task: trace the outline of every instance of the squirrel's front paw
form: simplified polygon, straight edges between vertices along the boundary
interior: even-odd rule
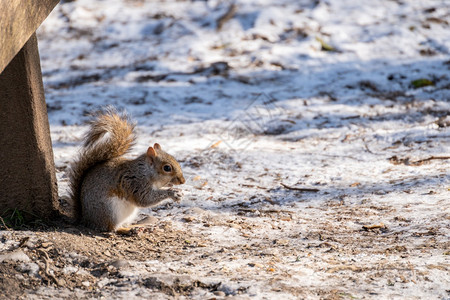
[[[183,194],[180,190],[174,189],[169,189],[169,197],[173,199],[175,202],[179,203],[182,199]]]

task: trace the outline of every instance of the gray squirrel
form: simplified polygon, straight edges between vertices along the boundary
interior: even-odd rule
[[[181,168],[174,157],[162,150],[161,146],[156,143],[148,148],[146,152],[135,159],[127,159],[123,157],[135,143],[135,126],[130,120],[126,113],[119,113],[113,108],[109,107],[103,112],[97,114],[95,119],[91,122],[89,130],[84,139],[84,145],[76,161],[72,164],[69,172],[70,184],[70,194],[75,206],[74,210],[76,219],[88,227],[103,231],[116,231],[124,225],[131,223],[136,216],[139,208],[154,206],[165,199],[170,198],[177,202],[181,201],[182,193],[170,186],[186,183]]]

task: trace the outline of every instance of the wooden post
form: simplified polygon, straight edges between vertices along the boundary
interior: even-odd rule
[[[9,209],[18,209],[43,219],[50,217],[57,205],[57,187],[50,134],[40,64],[36,35],[34,32],[20,51],[0,74],[0,215]]]
[[[34,0],[30,1],[12,0],[0,0],[0,74],[4,69],[15,56],[49,14],[60,0]]]

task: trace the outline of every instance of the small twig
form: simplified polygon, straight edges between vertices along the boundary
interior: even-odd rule
[[[426,162],[433,160],[445,160],[450,159],[450,156],[432,156],[430,157],[425,159],[417,160],[419,161],[410,162],[410,165],[420,165]]]
[[[284,210],[269,209],[265,210],[260,209],[244,208],[239,208],[238,211],[253,213],[258,212],[262,214],[278,213],[282,213],[293,214],[293,212],[292,211]]]
[[[428,162],[432,160],[443,160],[450,159],[450,156],[431,156],[431,157],[415,161],[410,161],[410,159],[408,158],[399,158],[396,156],[392,156],[394,157],[389,158],[389,161],[394,164],[397,165],[402,164],[412,166],[419,166],[426,162]]]
[[[0,219],[2,223],[6,230],[11,231],[12,231],[12,229],[8,227],[5,223],[3,218],[1,216]]]
[[[362,141],[363,139],[364,146],[367,152],[371,153],[369,154],[374,154],[369,148],[367,143],[363,137]]]
[[[267,189],[266,187],[258,186],[259,185],[245,184],[240,184],[241,186],[246,187],[251,187],[265,190]]]
[[[58,279],[52,274],[51,275],[50,270],[49,261],[50,259],[47,252],[43,250],[39,249],[41,250],[38,251],[42,253],[44,257],[43,257],[45,264],[45,269],[44,271],[46,276],[52,279],[58,286],[62,286],[62,285]]]
[[[263,199],[273,205],[276,205],[277,203],[277,202],[268,197],[266,197]]]
[[[211,148],[215,148],[219,146],[222,142],[222,140],[218,140],[220,141],[216,142],[209,147]]]
[[[319,192],[319,189],[315,188],[302,188],[292,187],[287,185],[283,183],[280,183],[281,185],[287,189],[292,190],[300,191],[305,192]]]
[[[358,272],[362,271],[362,268],[351,265],[340,265],[342,266],[337,266],[329,269],[328,268],[327,273],[334,273],[340,271],[350,270],[351,271]]]
[[[219,18],[218,17],[217,24],[217,29],[218,31],[222,29],[223,25],[233,17],[237,11],[237,5],[233,3],[234,4],[231,4],[226,13]]]
[[[20,242],[19,241],[19,245],[18,248],[22,247],[28,240],[29,242],[30,237],[29,236],[25,236],[27,237],[22,238]]]
[[[369,230],[382,228],[386,228],[385,224],[381,223],[379,224],[367,225],[363,225],[362,228],[367,231]]]

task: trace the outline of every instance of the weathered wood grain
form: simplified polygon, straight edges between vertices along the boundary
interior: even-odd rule
[[[0,72],[1,74],[8,64],[30,38],[31,36],[50,13],[59,1],[60,0],[0,0]]]

